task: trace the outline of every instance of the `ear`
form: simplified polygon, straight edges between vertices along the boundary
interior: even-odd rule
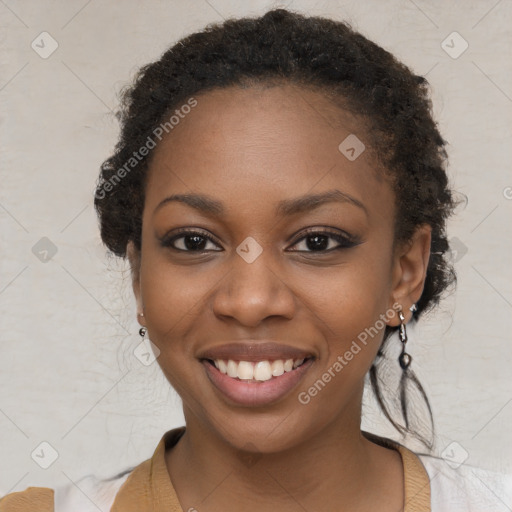
[[[392,292],[389,307],[396,311],[396,314],[388,321],[388,325],[393,326],[399,325],[398,310],[397,304],[402,308],[406,323],[410,320],[412,313],[409,308],[419,300],[423,291],[430,256],[431,238],[431,226],[427,224],[423,224],[417,228],[410,240],[399,245],[395,250],[393,263]]]
[[[130,265],[133,291],[135,296],[137,307],[137,319],[141,325],[146,326],[145,318],[142,314],[144,311],[144,307],[142,301],[142,296],[140,282],[140,268],[141,258],[140,251],[136,248],[134,243],[130,240],[127,245],[127,255]]]

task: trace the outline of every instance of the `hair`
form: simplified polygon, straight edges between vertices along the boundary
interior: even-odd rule
[[[184,104],[194,95],[218,88],[286,83],[321,91],[341,108],[350,111],[362,121],[373,152],[391,183],[395,194],[395,242],[408,242],[421,224],[431,225],[431,250],[423,291],[413,315],[414,321],[438,304],[443,292],[457,281],[451,262],[445,224],[456,205],[445,170],[447,160],[446,145],[433,118],[427,79],[415,74],[391,54],[353,29],[348,23],[320,17],[306,16],[283,9],[273,9],[256,18],[229,19],[221,24],[210,24],[201,31],[183,38],[163,53],[160,59],[141,68],[132,83],[122,91],[120,109],[117,115],[121,125],[121,132],[113,154],[103,162],[96,187],[94,203],[98,215],[102,241],[113,254],[126,259],[128,241],[141,251],[141,233],[147,171],[150,156],[140,156],[138,150],[144,147],[177,106]],[[379,405],[387,418],[401,434],[412,434],[431,450],[433,446],[433,419],[428,398],[410,368],[402,372],[399,396],[402,422],[392,417],[379,384],[378,372],[387,340],[398,328],[386,326],[383,341],[370,371],[370,381]],[[406,388],[409,383],[418,388],[427,405],[431,420],[430,439],[411,428],[407,405]]]

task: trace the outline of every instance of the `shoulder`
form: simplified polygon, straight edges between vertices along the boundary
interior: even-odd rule
[[[117,493],[129,475],[132,470],[128,470],[112,478],[102,479],[92,475],[88,475],[74,482],[57,487],[53,489],[41,487],[30,487],[23,491],[12,493],[0,498],[0,512],[32,512],[36,510],[40,512],[109,512]]]
[[[52,512],[54,507],[54,490],[49,488],[39,487],[28,487],[25,491],[11,493],[0,498],[0,512],[27,512],[35,510],[33,506],[37,504],[37,509],[41,512]]]
[[[512,510],[512,473],[508,471],[500,472],[481,468],[465,464],[456,464],[450,460],[426,454],[417,454],[429,475],[431,490],[431,500],[432,512],[465,512],[469,510],[483,510],[497,512]]]
[[[112,478],[106,479],[101,479],[95,476],[91,475],[84,477],[75,483],[68,484],[55,489],[55,508],[54,512],[109,512],[112,505],[119,490],[128,477],[132,470],[128,470]]]

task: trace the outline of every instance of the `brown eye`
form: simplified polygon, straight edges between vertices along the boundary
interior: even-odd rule
[[[307,232],[306,236],[303,236],[294,243],[295,246],[300,242],[305,241],[304,245],[306,249],[295,249],[296,252],[329,252],[340,249],[354,247],[360,242],[347,235],[341,234],[340,232],[312,229]]]
[[[161,245],[164,247],[169,247],[177,251],[190,252],[203,252],[216,249],[208,247],[208,243],[216,246],[216,245],[212,237],[202,232],[190,230],[181,230],[180,232],[168,237],[164,237],[161,241]]]

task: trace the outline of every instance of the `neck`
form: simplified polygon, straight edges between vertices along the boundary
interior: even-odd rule
[[[360,432],[360,409],[361,403],[360,398],[351,411],[347,410],[324,428],[293,448],[271,453],[260,453],[256,451],[243,451],[231,445],[222,437],[205,427],[191,412],[185,409],[187,424],[186,432],[174,448],[166,453],[167,467],[183,510],[195,509],[206,512],[210,510],[243,510],[249,512],[253,510],[312,510],[316,509],[360,511],[367,510],[370,505],[388,500],[398,511],[397,504],[401,507],[402,487],[398,493],[396,488],[397,476],[401,484],[403,480],[401,458],[397,452],[379,446],[365,438]],[[394,482],[395,486],[392,492],[389,487]],[[390,476],[383,480],[385,472]]]

